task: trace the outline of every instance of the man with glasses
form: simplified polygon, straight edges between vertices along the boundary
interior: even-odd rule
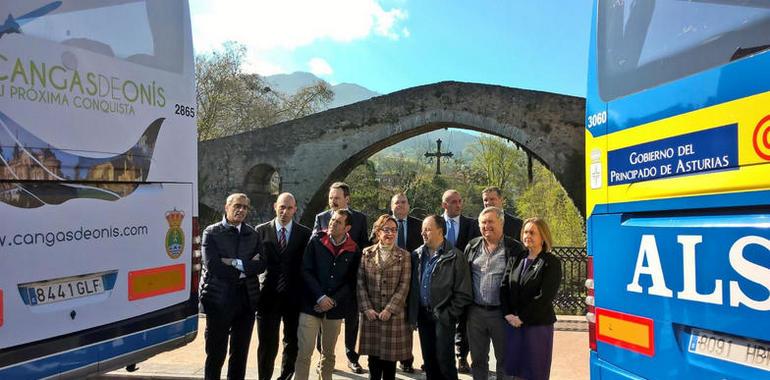
[[[230,344],[228,370],[228,378],[244,379],[248,353],[260,291],[258,275],[265,270],[265,262],[258,251],[259,239],[253,228],[244,222],[249,210],[250,201],[245,194],[237,193],[228,196],[225,206],[225,214],[220,222],[208,226],[203,233],[202,246],[203,270],[200,295],[201,307],[206,315],[205,344],[206,359],[205,364],[205,379],[219,379],[227,352],[228,340]]]

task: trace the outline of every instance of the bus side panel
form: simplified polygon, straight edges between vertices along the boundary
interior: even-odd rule
[[[763,321],[770,306],[770,230],[770,209],[736,214],[704,213],[622,215],[618,214],[594,216],[594,237],[599,241],[594,246],[594,267],[597,307],[606,312],[597,311],[598,357],[603,361],[619,366],[632,373],[647,378],[716,378],[727,372],[736,378],[751,379],[769,375],[770,363],[740,362],[751,356],[752,349],[738,356],[739,362],[707,356],[693,352],[693,330],[698,329],[711,331],[720,336],[751,340],[765,347],[770,341],[770,332],[746,321]]]
[[[112,202],[87,199],[77,199],[58,205],[54,213],[44,209],[19,209],[0,203],[0,212],[14,222],[0,227],[0,268],[18,268],[0,275],[0,286],[5,294],[4,307],[5,321],[0,330],[0,349],[87,329],[144,314],[186,301],[190,296],[189,282],[192,236],[190,219],[193,205],[192,184],[146,184],[139,186],[131,197]],[[31,271],[24,268],[40,268]]]

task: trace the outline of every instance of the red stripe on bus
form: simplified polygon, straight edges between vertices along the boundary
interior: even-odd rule
[[[128,299],[131,301],[147,298],[183,290],[186,282],[186,264],[176,264],[174,265],[132,271],[128,273]]]

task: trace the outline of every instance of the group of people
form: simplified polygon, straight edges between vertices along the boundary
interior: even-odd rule
[[[457,379],[459,372],[470,372],[475,380],[488,379],[490,341],[495,350],[497,377],[510,376],[525,379],[545,379],[549,378],[555,318],[553,304],[561,279],[561,261],[551,253],[552,241],[547,223],[541,218],[519,219],[502,211],[503,197],[499,188],[491,187],[482,190],[483,209],[476,220],[462,215],[462,196],[455,190],[447,190],[442,196],[443,215],[428,215],[423,221],[411,216],[407,197],[402,192],[391,197],[391,213],[379,216],[367,235],[367,216],[349,207],[350,187],[338,181],[329,187],[329,210],[317,214],[312,230],[293,220],[297,207],[292,193],[281,193],[273,206],[277,217],[254,228],[244,223],[250,204],[246,194],[232,194],[227,198],[223,220],[204,229],[202,244],[204,270],[200,293],[201,308],[207,317],[205,378],[219,379],[229,343],[228,378],[244,378],[249,344],[255,320],[259,339],[257,357],[258,379],[271,380],[279,342],[279,328],[283,321],[283,352],[279,379],[309,379],[312,351],[319,350],[321,358],[317,372],[323,380],[331,380],[335,362],[335,346],[344,322],[344,339],[348,368],[355,373],[364,373],[358,357],[367,356],[370,379],[394,379],[397,361],[404,372],[414,372],[413,331],[417,329],[427,379]]]

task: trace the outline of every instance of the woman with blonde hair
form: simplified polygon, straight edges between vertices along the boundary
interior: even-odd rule
[[[395,379],[396,362],[410,358],[412,351],[412,332],[409,328],[406,319],[405,305],[410,286],[411,272],[411,260],[410,253],[396,246],[398,228],[396,218],[386,214],[379,217],[373,226],[373,235],[378,243],[364,249],[358,274],[357,294],[362,318],[359,337],[359,354],[369,356],[369,364],[370,380]]]
[[[550,252],[553,244],[550,231],[545,221],[540,218],[529,218],[523,222],[521,241],[528,250],[516,258],[509,261],[501,284],[501,302],[503,314],[507,323],[506,371],[508,375],[529,380],[549,379],[552,355],[554,324],[556,319],[553,301],[559,288],[562,273],[560,260]]]

